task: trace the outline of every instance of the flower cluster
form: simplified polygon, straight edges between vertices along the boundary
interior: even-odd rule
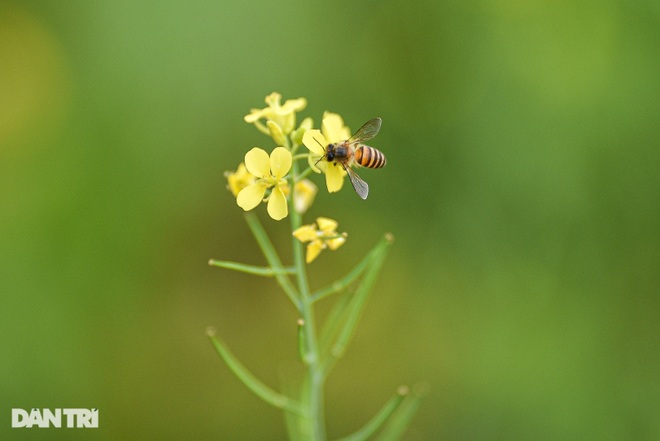
[[[288,183],[285,177],[292,166],[292,155],[285,147],[276,147],[269,156],[267,152],[255,146],[245,156],[245,168],[256,180],[239,191],[236,196],[238,205],[246,211],[252,210],[263,200],[267,189],[272,189],[268,198],[268,213],[274,220],[280,220],[288,215],[287,201],[284,191],[287,187]]]
[[[282,96],[278,93],[274,92],[266,97],[265,101],[269,106],[263,109],[251,109],[251,113],[245,116],[244,120],[249,123],[255,123],[259,129],[263,131],[267,134],[270,134],[270,130],[266,131],[260,123],[261,118],[274,123],[279,128],[284,135],[289,135],[294,128],[296,120],[296,112],[303,110],[307,104],[306,98],[301,98],[288,100],[282,105],[280,104]]]
[[[312,172],[324,174],[328,192],[338,192],[342,187],[346,173],[343,168],[324,160],[326,145],[349,139],[350,131],[339,114],[324,112],[320,129],[313,129],[313,119],[307,117],[296,127],[297,113],[305,109],[307,102],[306,98],[290,99],[282,103],[282,96],[278,93],[272,93],[265,98],[266,108],[252,109],[244,118],[246,122],[253,124],[261,132],[272,138],[276,146],[270,153],[259,147],[254,147],[245,154],[244,161],[233,171],[225,173],[229,190],[236,198],[237,205],[247,212],[266,202],[268,215],[275,220],[285,219],[291,210],[304,214],[314,202],[318,187],[305,177]],[[335,231],[337,223],[327,218],[319,217],[315,225],[308,225],[298,228],[294,234],[300,241],[307,242],[307,263],[313,261],[324,248],[336,249],[346,241],[346,234],[338,235]],[[301,173],[293,163],[298,160],[306,160],[306,167]],[[297,152],[300,146],[306,146],[307,153]]]
[[[293,236],[303,243],[308,242],[306,256],[306,262],[311,263],[320,254],[322,250],[328,248],[334,251],[346,242],[347,233],[338,234],[336,231],[338,224],[336,220],[320,217],[316,219],[316,224],[304,225],[294,231]]]

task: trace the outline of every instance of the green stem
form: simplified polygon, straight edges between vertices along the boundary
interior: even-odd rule
[[[291,136],[291,142],[290,153],[293,155],[291,156],[295,156],[297,151],[300,146],[300,144],[296,142],[293,138],[293,133],[289,136]]]
[[[301,303],[298,293],[287,275],[287,272],[280,259],[272,243],[256,215],[250,212],[245,214],[245,218],[263,253],[274,272],[274,276],[279,284],[295,306],[299,312],[301,309]]]
[[[301,181],[305,178],[312,172],[312,168],[311,167],[307,167],[300,175],[295,177],[295,181],[296,183]]]
[[[237,271],[259,276],[272,277],[284,274],[295,274],[295,269],[286,267],[284,268],[276,269],[269,267],[263,267],[227,261],[223,261],[211,259],[209,265]]]
[[[294,265],[300,298],[300,312],[303,320],[302,333],[304,353],[303,360],[307,367],[306,387],[302,389],[305,396],[300,399],[308,408],[307,413],[309,417],[307,430],[309,439],[315,441],[326,441],[324,409],[324,383],[325,379],[319,354],[319,348],[316,331],[313,300],[311,296],[306,271],[303,244],[292,236]],[[301,215],[295,210],[293,193],[290,198],[290,215],[292,232],[302,225]],[[298,164],[293,162],[293,176],[298,176]]]
[[[255,127],[260,131],[265,134],[265,135],[270,136],[270,130],[258,120],[254,122]]]

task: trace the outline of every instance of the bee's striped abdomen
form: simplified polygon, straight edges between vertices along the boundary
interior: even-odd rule
[[[383,153],[376,149],[365,145],[361,145],[356,148],[354,155],[355,161],[360,165],[364,167],[371,168],[380,168],[386,165],[386,159]]]

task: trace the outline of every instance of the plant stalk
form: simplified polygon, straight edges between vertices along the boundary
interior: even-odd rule
[[[300,298],[300,311],[303,322],[302,337],[305,341],[304,345],[305,351],[303,361],[307,367],[306,380],[306,387],[303,387],[301,400],[304,406],[308,406],[308,412],[309,418],[306,425],[310,441],[326,441],[326,435],[324,409],[324,386],[325,378],[322,368],[319,351],[319,343],[317,337],[314,310],[314,301],[311,295],[307,278],[303,244],[294,237],[292,238],[294,265]],[[292,232],[302,225],[301,214],[295,210],[293,189],[290,199],[290,215]],[[294,161],[292,171],[295,178],[298,174],[298,163]]]

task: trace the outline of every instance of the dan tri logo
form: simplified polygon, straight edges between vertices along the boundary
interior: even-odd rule
[[[70,408],[43,409],[33,408],[29,411],[19,408],[12,408],[12,428],[31,428],[35,427],[42,428],[59,428],[63,427],[70,428],[98,428],[98,418],[99,414],[98,409]]]

